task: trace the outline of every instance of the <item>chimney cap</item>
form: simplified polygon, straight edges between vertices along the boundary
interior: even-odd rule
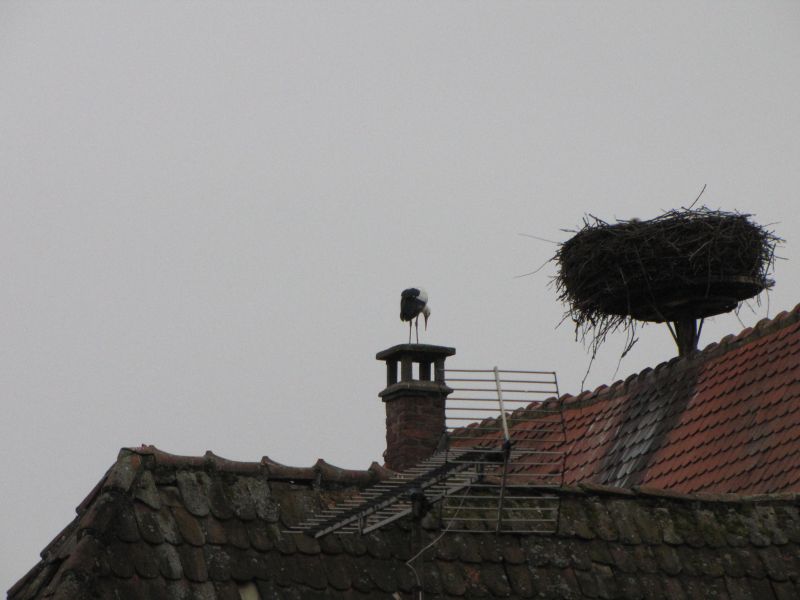
[[[455,355],[456,349],[451,347],[423,344],[400,344],[376,353],[376,359],[385,361],[398,360],[405,356],[411,356],[412,360],[430,360],[441,357],[447,357]]]

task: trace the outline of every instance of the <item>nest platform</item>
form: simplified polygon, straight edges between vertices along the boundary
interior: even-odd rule
[[[626,298],[613,297],[607,298],[605,303],[597,307],[611,315],[633,318],[640,321],[660,323],[667,321],[677,321],[689,318],[704,318],[732,311],[744,300],[757,296],[768,287],[769,282],[746,276],[730,276],[706,280],[686,281],[682,279],[677,287],[668,284],[634,292]]]

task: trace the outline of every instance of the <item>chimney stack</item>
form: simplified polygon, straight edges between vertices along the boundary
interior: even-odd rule
[[[455,348],[422,344],[401,344],[377,353],[376,359],[385,361],[387,368],[387,387],[379,394],[386,406],[386,430],[387,448],[384,454],[386,468],[396,471],[404,470],[429,457],[435,452],[445,431],[445,399],[453,391],[445,384],[444,369],[445,358],[455,354]],[[414,378],[414,364],[418,364],[418,377]],[[398,382],[398,362],[400,366],[400,378]]]

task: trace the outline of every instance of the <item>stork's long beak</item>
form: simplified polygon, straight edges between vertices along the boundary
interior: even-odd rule
[[[424,320],[424,329],[427,330],[427,326],[428,318],[429,318],[428,314],[423,314]]]

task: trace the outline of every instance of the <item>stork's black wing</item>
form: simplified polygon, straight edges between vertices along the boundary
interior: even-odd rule
[[[417,288],[407,288],[401,294],[401,311],[400,318],[404,321],[409,321],[418,316],[425,306],[425,302],[420,299],[420,290]]]

